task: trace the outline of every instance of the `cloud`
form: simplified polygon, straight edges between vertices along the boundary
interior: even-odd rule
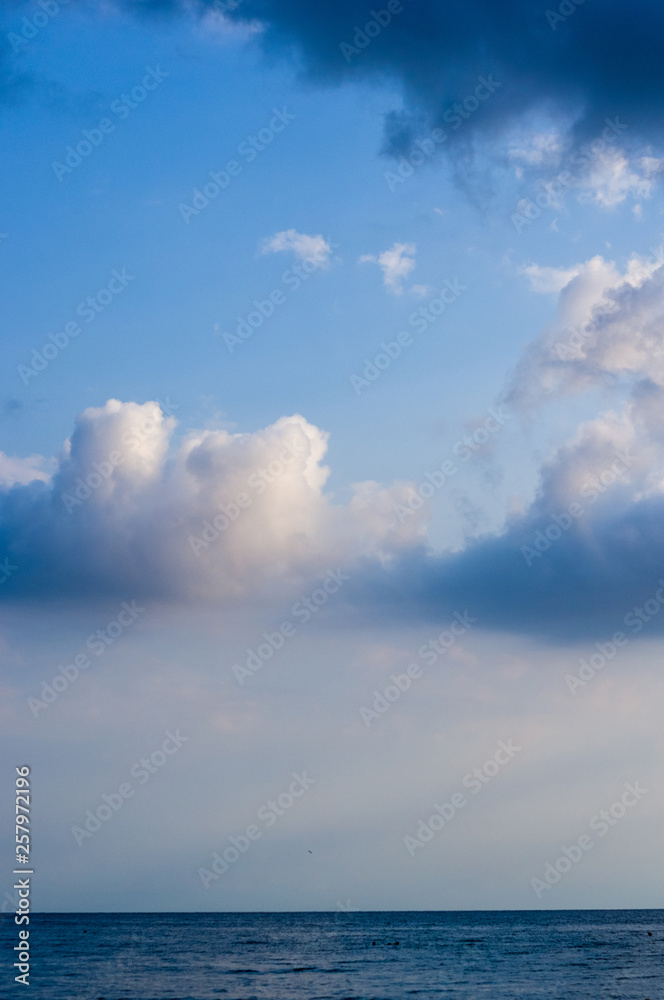
[[[235,21],[228,17],[223,8],[222,4],[210,7],[202,13],[200,24],[200,32],[205,38],[222,42],[241,36],[248,38],[263,31],[263,27],[260,21],[246,22]],[[232,6],[228,4],[228,12]]]
[[[664,587],[660,591],[664,560],[664,390],[652,384],[643,384],[622,413],[610,412],[582,427],[574,441],[558,450],[543,466],[538,494],[525,512],[509,518],[502,531],[469,541],[461,550],[442,554],[422,549],[403,552],[397,563],[367,571],[365,578],[355,581],[354,597],[380,618],[424,618],[441,622],[455,610],[468,609],[478,628],[535,635],[570,643],[583,636],[606,640],[616,630],[634,634],[625,628],[625,617],[659,592],[659,600],[664,603]],[[651,622],[637,627],[645,636],[664,633],[664,613],[658,616],[656,609]]]
[[[530,131],[525,134],[521,133],[510,142],[507,151],[508,159],[513,162],[522,163],[528,166],[555,166],[559,162],[564,147],[561,134],[557,132],[546,132]]]
[[[640,156],[629,159],[621,150],[610,148],[595,157],[590,166],[589,173],[579,181],[579,200],[592,202],[603,208],[611,209],[622,203],[630,196],[637,199],[648,199],[652,194],[655,178],[664,170],[664,159],[651,156]]]
[[[395,242],[391,248],[376,256],[369,254],[362,255],[359,259],[358,263],[375,263],[379,265],[383,273],[383,282],[385,286],[392,294],[399,295],[404,294],[403,281],[414,268],[416,248],[415,244],[409,243],[399,243]],[[424,286],[414,286],[416,291],[419,295]]]
[[[491,0],[429,0],[419,3],[405,2],[387,25],[364,32],[364,25],[373,20],[370,8],[362,0],[314,5],[304,0],[244,0],[226,13],[229,19],[249,24],[259,20],[263,26],[260,43],[271,57],[275,52],[292,61],[314,82],[342,83],[348,80],[392,79],[402,88],[403,102],[402,125],[391,139],[391,148],[409,146],[412,135],[438,124],[449,131],[448,149],[476,134],[491,138],[504,133],[527,115],[555,112],[574,124],[576,135],[590,137],[609,115],[619,115],[629,123],[630,136],[658,139],[664,119],[664,79],[661,73],[661,52],[664,41],[664,8],[655,0],[639,0],[629,7],[618,0],[578,6],[552,24],[544,7],[525,0],[497,4]],[[456,131],[449,129],[444,114],[455,104],[473,96],[479,77],[491,76],[500,86]],[[163,0],[126,0],[133,10],[187,10],[189,3]],[[212,8],[212,0],[200,0],[199,10]],[[352,46],[356,52],[344,55],[343,44]]]
[[[396,563],[367,573],[367,579],[358,583],[358,597],[384,616],[440,616],[465,606],[477,617],[478,627],[547,636],[563,642],[590,636],[605,640],[615,631],[652,636],[664,632],[664,471],[664,251],[657,247],[648,257],[633,256],[622,272],[613,263],[596,256],[573,270],[579,272],[560,290],[557,320],[526,348],[505,397],[513,407],[537,407],[547,400],[602,388],[604,400],[613,388],[615,405],[579,428],[573,439],[555,450],[542,466],[536,496],[526,508],[509,514],[501,531],[471,539],[460,550],[441,553],[419,547],[403,551]],[[651,610],[643,621],[626,617],[647,600]]]
[[[0,554],[18,568],[2,587],[4,597],[109,596],[224,605],[279,599],[323,577],[329,568],[343,567],[351,579],[344,586],[344,601],[379,621],[444,621],[467,608],[479,627],[571,640],[588,636],[603,639],[622,626],[626,616],[658,593],[664,565],[664,254],[659,247],[647,256],[633,256],[622,269],[598,255],[582,264],[560,292],[556,320],[527,347],[505,393],[514,409],[581,392],[615,390],[613,400],[596,419],[586,422],[541,465],[538,492],[526,507],[509,513],[500,531],[469,539],[458,550],[435,551],[427,542],[428,513],[424,505],[406,517],[396,518],[396,503],[407,509],[414,484],[355,483],[349,503],[339,505],[325,489],[327,434],[298,415],[284,416],[268,427],[245,434],[207,428],[176,438],[176,423],[154,403],[109,402],[81,413],[49,479],[47,466],[35,456],[6,466],[15,481],[0,492]],[[664,614],[651,616],[643,635],[664,631]]]
[[[342,564],[348,566],[367,557],[383,562],[417,539],[421,524],[395,525],[394,504],[406,502],[410,487],[406,483],[384,488],[374,483],[358,483],[348,506],[337,505],[324,490],[329,471],[322,463],[327,447],[327,435],[300,416],[283,417],[269,427],[252,433],[232,434],[224,430],[194,431],[176,442],[174,417],[166,417],[156,403],[108,401],[104,406],[85,410],[77,419],[74,433],[64,445],[49,481],[33,458],[11,467],[21,478],[0,493],[0,556],[7,556],[19,568],[3,589],[3,596],[123,596],[216,602],[288,592]]]
[[[557,318],[526,348],[511,380],[505,399],[514,407],[530,407],[548,399],[577,393],[590,388],[604,386],[621,379],[649,378],[664,386],[664,251],[656,247],[647,258],[634,254],[622,274],[613,263],[598,255],[575,269],[578,273],[561,289]]]
[[[287,600],[332,569],[341,568],[351,578],[344,586],[344,601],[381,620],[445,621],[453,611],[468,609],[478,628],[573,638],[611,633],[635,604],[651,596],[664,566],[664,387],[640,379],[622,412],[611,411],[581,427],[575,439],[558,450],[543,466],[538,494],[525,512],[511,514],[502,532],[471,540],[459,551],[435,552],[426,546],[427,513],[421,509],[397,523],[395,504],[407,505],[414,485],[400,481],[386,487],[374,482],[356,483],[350,503],[338,506],[324,489],[329,471],[323,463],[328,436],[300,416],[283,417],[265,429],[240,435],[218,430],[196,431],[176,441],[174,421],[153,404],[109,402],[81,413],[48,483],[39,468],[28,485],[16,483],[0,492],[0,551],[17,569],[1,588],[6,598],[116,598],[219,605]],[[664,615],[651,626],[654,633],[664,627]]]
[[[263,254],[282,252],[286,251],[293,252],[298,259],[304,261],[312,261],[322,268],[329,265],[330,257],[334,246],[320,234],[314,236],[297,232],[294,228],[277,233],[273,236],[264,240],[259,251]]]
[[[528,277],[531,289],[537,293],[544,294],[558,293],[575,277],[579,274],[579,267],[574,267],[566,269],[538,265],[533,263],[518,268],[518,273]]]
[[[51,477],[54,463],[46,461],[42,455],[32,455],[25,458],[21,458],[14,456],[9,456],[0,451],[0,488],[12,486],[16,483],[25,485],[36,480],[48,482]]]
[[[558,131],[544,132],[537,131],[537,121],[524,121],[517,129],[514,138],[508,137],[507,161],[513,164],[517,178],[522,179],[528,170],[535,176],[554,173],[563,166],[573,174],[570,183],[580,203],[589,203],[610,211],[630,198],[634,200],[651,198],[656,181],[664,168],[664,159],[653,155],[651,149],[640,147],[633,149],[628,145],[630,123],[613,118],[613,126],[599,130],[590,143],[575,144],[573,135],[561,125]],[[620,147],[610,145],[619,138]],[[638,215],[640,205],[635,206]],[[531,125],[530,131],[525,127]]]

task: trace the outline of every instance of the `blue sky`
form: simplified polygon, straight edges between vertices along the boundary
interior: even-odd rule
[[[15,40],[38,7],[11,3],[3,12],[3,116],[11,141],[0,216],[4,260],[0,554],[12,566],[2,587],[4,744],[34,768],[42,871],[39,904],[44,909],[335,909],[339,896],[362,908],[502,908],[657,905],[659,802],[649,793],[573,873],[538,896],[530,882],[630,780],[655,788],[658,760],[661,535],[662,168],[653,39],[661,29],[661,12],[645,2],[620,63],[611,47],[627,29],[618,4],[600,16],[582,6],[555,29],[532,4],[508,4],[502,22],[478,0],[474,26],[453,2],[408,6],[349,64],[338,47],[371,15],[356,3],[307,7],[246,1],[234,11],[93,2],[65,5],[25,44]],[[403,842],[434,804],[509,738],[525,747],[454,822],[412,857]],[[239,861],[206,888],[199,871],[307,766],[317,781]],[[178,726],[190,739],[95,835],[78,843],[72,829]],[[369,726],[361,713],[456,615],[476,619],[445,654]],[[144,609],[48,706],[29,702],[132,600]],[[297,630],[242,684],[233,668],[289,620]],[[181,209],[234,159],[236,175],[196,216]],[[275,294],[273,313],[231,351],[228,335]],[[40,371],[26,369],[69,322],[81,329]],[[100,142],[69,174],[57,166],[88,131]],[[158,84],[128,114],[119,103],[151,73]],[[592,654],[607,660],[582,686],[566,680]],[[325,597],[306,623],[292,609],[315,592]],[[637,632],[624,619],[647,599],[654,602]],[[622,629],[627,640],[608,658],[597,646]],[[330,570],[347,577],[333,594],[320,589]],[[479,78],[496,81],[495,93],[473,100]],[[436,128],[448,136],[419,166]],[[92,295],[100,309],[91,323],[82,303]],[[569,60],[579,48],[588,54],[570,75]],[[406,331],[398,357],[382,352]],[[451,108],[471,108],[458,129]],[[255,156],[243,142],[262,134]]]

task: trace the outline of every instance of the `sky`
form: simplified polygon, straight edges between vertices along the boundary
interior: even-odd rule
[[[662,899],[661,713],[664,700],[664,294],[662,8],[653,2],[538,4],[393,0],[381,7],[346,1],[14,0],[2,6],[0,108],[8,141],[0,214],[4,362],[0,376],[0,598],[2,795],[11,796],[16,766],[31,767],[35,908],[46,911],[201,911],[658,907]],[[11,818],[2,822],[3,912],[13,910]]]

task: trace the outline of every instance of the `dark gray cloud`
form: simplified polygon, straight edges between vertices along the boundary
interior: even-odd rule
[[[557,110],[576,118],[575,139],[601,132],[605,117],[619,116],[630,126],[625,140],[657,141],[664,118],[664,78],[659,67],[664,36],[664,8],[654,0],[638,0],[630,6],[616,0],[551,3],[550,8],[524,0],[406,0],[375,37],[369,38],[363,29],[387,4],[380,0],[373,5],[363,0],[324,0],[315,4],[302,0],[198,0],[193,7],[201,14],[221,9],[230,20],[242,23],[260,22],[265,30],[255,36],[268,54],[292,61],[313,84],[339,84],[348,80],[391,79],[402,87],[404,107],[387,114],[385,125],[385,151],[395,154],[408,148],[415,137],[438,125],[448,131],[448,150],[477,136],[495,137],[527,111],[539,109]],[[17,60],[6,38],[0,42],[0,82],[3,101],[15,101],[37,84],[26,73],[21,55]],[[141,18],[191,15],[192,4],[183,0],[116,0],[117,5]],[[479,77],[492,79],[500,86],[467,117],[457,118],[452,105],[469,97],[472,104]],[[25,5],[10,3],[9,10],[17,19]],[[559,18],[552,26],[547,9]]]
[[[664,575],[664,499],[657,497],[641,501],[616,517],[580,518],[558,536],[558,524],[565,524],[564,511],[556,512],[562,521],[534,510],[500,536],[487,536],[471,543],[461,552],[443,557],[425,552],[413,553],[390,569],[369,568],[350,585],[349,598],[357,601],[371,617],[439,622],[448,620],[453,611],[469,611],[477,620],[477,628],[533,635],[565,643],[585,638],[604,640],[616,630],[653,637],[664,633],[664,615],[661,602],[664,590],[660,590],[660,609],[636,631],[625,626],[625,617],[654,596]],[[530,565],[523,552],[532,553]]]
[[[413,128],[440,123],[452,103],[474,93],[478,76],[492,74],[501,85],[459,129],[458,136],[499,132],[516,117],[535,108],[555,108],[578,114],[577,133],[589,134],[602,125],[605,116],[622,115],[634,134],[656,140],[664,117],[664,76],[661,72],[661,53],[664,40],[664,7],[655,0],[638,0],[630,5],[614,0],[553,3],[549,8],[559,19],[547,15],[547,5],[525,0],[417,0],[403,0],[402,10],[368,42],[355,32],[372,20],[372,10],[382,11],[386,6],[381,0],[373,5],[362,0],[240,0],[223,3],[201,0],[197,7],[224,9],[228,18],[241,22],[260,21],[264,26],[261,42],[272,55],[277,52],[297,62],[311,81],[338,83],[348,79],[391,78],[402,84],[407,112],[388,118],[387,139],[396,148],[409,143]],[[164,14],[185,6],[173,0],[126,0],[132,11]],[[356,52],[341,48],[342,44],[353,46]]]

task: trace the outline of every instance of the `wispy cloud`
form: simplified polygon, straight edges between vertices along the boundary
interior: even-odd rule
[[[403,283],[405,279],[415,268],[415,261],[416,245],[412,243],[401,243],[395,242],[392,247],[376,256],[371,254],[362,255],[357,263],[375,263],[380,267],[383,273],[383,282],[388,291],[396,295],[401,295],[404,291]],[[416,286],[419,290],[424,286]]]
[[[294,229],[290,229],[279,232],[263,241],[260,248],[260,254],[287,252],[292,252],[298,260],[303,260],[313,261],[321,268],[328,266],[334,246],[320,234],[312,235],[301,233]]]
[[[587,176],[579,181],[579,200],[592,202],[602,208],[611,209],[621,204],[630,196],[636,200],[650,198],[657,178],[664,169],[664,159],[648,155],[630,158],[621,150],[610,148],[594,158]]]
[[[518,273],[525,276],[528,280],[533,291],[542,294],[548,294],[559,293],[574,278],[579,274],[579,267],[565,268],[559,268],[547,266],[543,266],[533,263],[518,268]]]

